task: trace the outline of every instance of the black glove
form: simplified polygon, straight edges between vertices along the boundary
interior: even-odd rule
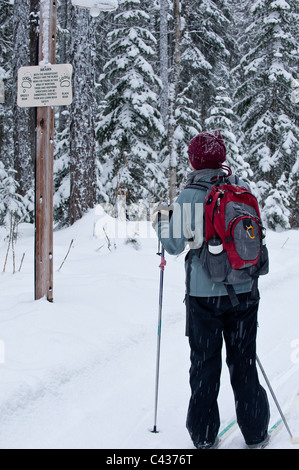
[[[173,206],[166,203],[160,203],[155,210],[153,216],[153,220],[152,225],[154,229],[160,220],[167,221],[169,222],[172,216],[173,212]]]

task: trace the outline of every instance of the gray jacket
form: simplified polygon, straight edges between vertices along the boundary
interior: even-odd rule
[[[186,260],[185,266],[186,274],[190,266],[190,279],[189,294],[192,296],[202,297],[219,296],[227,295],[227,291],[224,284],[212,282],[208,277],[203,268],[198,255],[198,250],[202,245],[204,238],[204,222],[203,215],[204,203],[206,196],[206,191],[194,188],[187,188],[182,191],[174,204],[172,216],[169,223],[168,217],[162,215],[161,219],[154,227],[166,251],[171,255],[177,255],[181,253],[188,247],[190,251],[188,256],[191,256],[191,264]],[[194,182],[210,182],[212,177],[223,174],[223,170],[213,170],[205,169],[191,172],[188,176],[187,184]],[[240,293],[251,292],[252,281],[235,285],[235,292]],[[237,177],[237,184],[248,188],[247,184]]]

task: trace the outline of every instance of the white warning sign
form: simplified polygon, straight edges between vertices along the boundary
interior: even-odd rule
[[[18,71],[18,85],[17,104],[21,107],[33,107],[56,106],[69,105],[72,101],[72,64],[58,64],[50,65],[41,66],[21,67]]]

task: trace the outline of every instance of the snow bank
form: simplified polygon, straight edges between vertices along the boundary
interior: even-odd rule
[[[177,257],[167,256],[163,309],[158,422],[159,434],[149,433],[153,421],[159,277],[157,243],[150,224],[146,222],[135,224],[113,219],[97,208],[71,227],[54,233],[54,303],[50,304],[44,299],[34,302],[34,250],[33,227],[22,223],[16,247],[16,267],[25,253],[24,261],[20,272],[12,274],[12,261],[9,256],[5,273],[0,273],[0,324],[0,412],[0,448],[129,448],[192,449],[192,444],[185,428],[185,420],[189,397],[188,373],[189,365],[189,347],[185,337],[184,286],[184,255]],[[298,306],[299,302],[298,277],[299,231],[285,231],[280,233],[268,232],[271,267],[271,273],[260,281],[261,299],[258,342],[259,355],[282,407],[286,409],[298,387],[299,365],[299,325]],[[234,415],[234,404],[227,371],[224,365],[219,401],[223,427]],[[271,444],[269,448],[293,448],[286,432],[283,428]],[[245,444],[238,430],[226,444],[230,448],[238,448]],[[0,231],[0,267],[2,272],[7,243]],[[294,435],[299,435],[299,416],[294,416],[290,422]],[[273,421],[279,417],[274,403],[269,396]],[[64,263],[62,263],[72,240],[72,248]]]

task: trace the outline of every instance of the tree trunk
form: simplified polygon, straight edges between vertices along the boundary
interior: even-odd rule
[[[162,85],[162,89],[160,97],[160,101],[161,113],[162,118],[165,129],[167,129],[168,117],[168,98],[169,100],[168,91],[168,52],[168,21],[167,17],[168,13],[168,0],[160,0],[160,73]]]
[[[72,47],[73,65],[74,69],[73,84],[74,95],[71,110],[70,143],[70,208],[69,206],[70,223],[72,224],[82,217],[87,210],[94,207],[96,200],[96,170],[94,121],[95,107],[94,60],[94,21],[85,9],[76,9],[72,8],[72,36],[73,40]]]
[[[16,172],[16,180],[19,185],[18,191],[21,195],[25,195],[33,186],[34,163],[34,134],[30,136],[30,130],[32,130],[32,121],[33,111],[29,108],[21,108],[17,106],[17,98],[16,100],[17,87],[15,87],[13,100],[14,126],[14,168]],[[30,65],[30,10],[31,4],[30,0],[15,0],[14,5],[14,69],[13,73],[14,79],[14,83],[17,83],[17,74],[20,67]]]
[[[169,161],[169,202],[172,203],[176,197],[177,191],[177,165],[176,150],[174,140],[174,135],[176,124],[175,115],[177,104],[177,100],[181,68],[181,53],[180,51],[182,34],[181,27],[181,23],[180,0],[174,0],[174,21],[175,27],[174,50],[173,64],[174,72],[173,85],[170,109],[170,120],[168,128],[168,144],[170,160]]]

